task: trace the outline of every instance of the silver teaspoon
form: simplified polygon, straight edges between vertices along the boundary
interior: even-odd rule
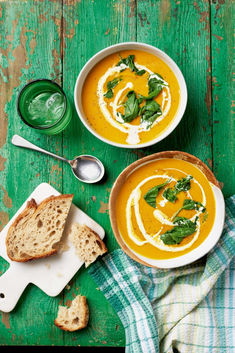
[[[25,139],[18,135],[14,135],[11,140],[13,145],[21,147],[38,151],[51,156],[60,160],[66,162],[71,166],[74,176],[79,180],[85,183],[97,183],[103,178],[105,171],[104,167],[101,161],[97,158],[93,156],[89,155],[82,155],[75,157],[72,161],[45,150],[31,143]]]

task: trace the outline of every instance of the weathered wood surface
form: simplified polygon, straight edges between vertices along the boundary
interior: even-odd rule
[[[194,154],[210,166],[223,186],[224,195],[228,196],[234,194],[234,171],[235,161],[232,89],[232,1],[226,0],[199,1],[181,0],[50,0],[0,0],[0,230],[4,226],[35,187],[42,182],[48,182],[63,193],[74,192],[74,202],[105,228],[107,244],[110,252],[116,248],[117,244],[112,233],[107,208],[110,189],[117,176],[125,167],[138,158],[158,151],[176,149]],[[142,41],[153,45],[167,52],[177,63],[185,76],[189,95],[187,110],[182,122],[170,136],[160,143],[152,147],[139,150],[125,150],[109,146],[98,140],[85,129],[78,118],[74,109],[72,123],[63,134],[52,137],[46,137],[25,126],[19,119],[16,109],[17,96],[21,87],[30,80],[38,78],[50,78],[62,85],[71,102],[73,102],[73,90],[76,78],[83,65],[94,54],[106,46],[123,41]],[[123,346],[125,342],[124,330],[116,314],[96,286],[85,269],[81,269],[60,296],[53,298],[47,296],[35,286],[28,286],[14,311],[9,314],[0,313],[0,345],[66,345]],[[104,162],[107,172],[107,178],[99,185],[87,185],[79,183],[71,174],[68,166],[35,152],[15,148],[10,143],[10,138],[15,132],[45,148],[70,158],[81,153],[95,154]],[[53,325],[59,303],[68,303],[78,292],[87,296],[90,307],[91,317],[89,325],[85,330],[75,333],[64,333]],[[0,269],[2,273],[7,269],[7,263],[1,260]]]

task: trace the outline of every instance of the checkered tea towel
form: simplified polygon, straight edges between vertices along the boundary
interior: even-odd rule
[[[177,269],[167,270],[154,269],[139,264],[128,257],[119,249],[93,264],[90,268],[89,272],[119,316],[125,329],[126,341],[126,353],[171,353],[175,352],[186,353],[235,353],[235,262],[233,258],[235,251],[235,195],[226,201],[226,220],[223,233],[218,243],[210,253],[200,261]]]

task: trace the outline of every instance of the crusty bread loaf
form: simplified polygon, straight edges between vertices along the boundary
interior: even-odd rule
[[[86,327],[89,319],[89,310],[85,296],[78,295],[72,302],[70,307],[68,308],[64,306],[59,306],[57,317],[54,322],[57,327],[66,331],[74,331],[79,330]]]
[[[74,223],[71,228],[70,234],[70,238],[76,249],[77,254],[85,263],[85,267],[87,267],[96,260],[97,257],[107,252],[107,249],[104,243],[96,233],[87,226]]]
[[[13,261],[24,262],[34,259],[46,257],[56,253],[57,249],[53,246],[59,242],[62,236],[66,219],[68,215],[72,201],[73,195],[69,194],[64,194],[66,195],[52,196],[42,201],[38,206],[34,199],[29,201],[25,209],[16,219],[10,227],[6,239],[6,244],[8,257]]]

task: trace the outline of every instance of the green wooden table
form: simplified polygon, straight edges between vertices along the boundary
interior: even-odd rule
[[[111,188],[119,173],[129,164],[139,158],[163,150],[181,150],[194,154],[205,162],[213,171],[220,182],[225,196],[233,194],[235,190],[234,168],[235,164],[233,107],[232,94],[232,2],[228,0],[128,0],[0,0],[0,230],[4,226],[38,184],[48,182],[62,193],[75,193],[74,202],[104,227],[106,232],[106,240],[109,252],[118,247],[111,229],[108,213],[108,201]],[[138,41],[151,44],[163,50],[177,62],[185,77],[189,94],[187,110],[180,124],[172,134],[163,141],[149,148],[137,150],[127,150],[113,147],[103,143],[88,132],[81,123],[73,106],[73,120],[65,132],[53,137],[47,137],[36,132],[23,124],[17,115],[16,104],[18,92],[26,82],[39,78],[49,78],[62,85],[71,102],[73,102],[73,91],[76,78],[82,67],[91,56],[105,47],[123,41]],[[0,345],[13,345],[125,346],[124,330],[119,319],[85,269],[81,269],[58,297],[50,298],[34,285],[28,286],[14,311],[9,314],[1,313],[0,328]],[[92,185],[82,184],[73,177],[68,166],[44,155],[12,146],[9,141],[15,132],[46,149],[71,158],[82,153],[93,154],[103,160],[108,176],[101,185]],[[53,325],[59,303],[66,303],[79,293],[87,296],[90,308],[90,319],[88,327],[81,332],[67,333],[60,330]],[[3,274],[9,265],[1,259],[0,270]]]

